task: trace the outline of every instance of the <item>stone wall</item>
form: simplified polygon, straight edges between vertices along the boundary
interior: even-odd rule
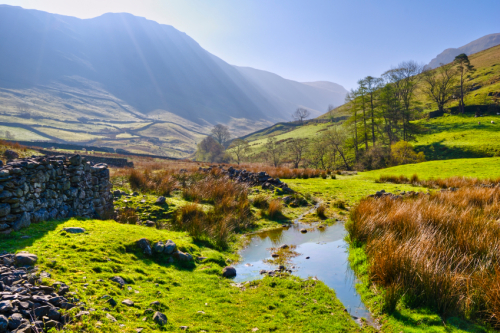
[[[7,163],[4,167],[0,168],[0,233],[6,234],[45,220],[70,217],[108,218],[113,213],[113,198],[111,192],[110,174],[106,164],[99,164],[93,165],[80,155],[73,155],[68,160],[65,156],[41,157],[15,160]]]
[[[128,167],[133,168],[134,166],[133,162],[128,162],[127,158],[121,158],[107,157],[92,155],[82,155],[88,162],[95,163],[104,163],[109,166],[116,167],[121,167],[119,168]],[[45,155],[63,156],[70,157],[75,154],[62,153],[43,149],[34,149]]]

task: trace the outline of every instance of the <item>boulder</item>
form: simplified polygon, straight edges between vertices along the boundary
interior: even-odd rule
[[[236,270],[235,268],[231,266],[228,266],[223,269],[222,276],[228,278],[235,277],[237,275]]]
[[[166,198],[163,196],[159,196],[161,197],[158,197],[155,203],[155,204],[162,205],[160,204],[165,204],[166,202]]]
[[[15,255],[14,259],[17,266],[32,266],[37,262],[38,258],[35,254],[33,254],[26,252],[20,252]]]
[[[147,220],[149,221],[147,221],[143,224],[147,227],[156,227],[156,223],[153,221]]]
[[[300,228],[300,232],[303,233],[307,233],[307,229],[302,228],[301,230]]]
[[[69,228],[64,228],[63,230],[69,233],[77,234],[78,233],[85,233],[86,230],[84,228],[78,227],[67,227]]]
[[[174,253],[176,250],[176,244],[171,240],[167,240],[165,244],[164,245],[164,253],[169,255]]]
[[[148,255],[152,255],[152,250],[150,244],[148,240],[144,238],[142,238],[136,242],[137,246],[142,250],[144,254]]]
[[[176,251],[174,254],[174,255],[179,261],[186,262],[193,261],[193,259],[192,255],[188,253],[184,253],[180,251]]]
[[[8,327],[9,325],[9,321],[6,316],[0,315],[0,332],[7,332]]]
[[[26,212],[24,212],[15,222],[12,226],[12,229],[16,231],[18,231],[23,228],[30,226],[31,222],[31,217],[30,213]]]
[[[116,318],[111,315],[112,314],[107,313],[106,316],[107,319],[114,323],[115,322],[117,322]]]
[[[166,325],[167,323],[167,316],[160,312],[155,312],[154,316],[153,317],[154,322],[161,326]]]
[[[0,217],[4,217],[10,214],[11,208],[10,204],[6,203],[1,203],[0,206]]]
[[[6,158],[8,160],[18,159],[19,158],[19,154],[16,152],[12,150],[7,149],[3,154]]]
[[[114,277],[110,279],[110,280],[119,284],[122,286],[124,286],[126,283],[124,279],[122,277],[118,276],[114,276]]]
[[[153,244],[153,248],[154,252],[159,253],[163,253],[164,251],[165,246],[162,241],[159,241]]]
[[[123,304],[127,306],[132,307],[134,306],[134,302],[132,300],[126,299],[127,300],[123,300],[122,303]]]
[[[23,320],[23,316],[19,313],[15,313],[10,316],[9,317],[9,324],[8,326],[10,330],[14,330],[18,328],[22,324]],[[1,332],[1,328],[0,330]]]
[[[69,161],[72,165],[77,166],[81,165],[82,161],[82,157],[81,156],[77,154],[78,155],[74,155],[69,158]]]
[[[13,308],[12,304],[10,300],[3,300],[5,301],[0,301],[0,313],[4,313],[9,312],[13,310]]]

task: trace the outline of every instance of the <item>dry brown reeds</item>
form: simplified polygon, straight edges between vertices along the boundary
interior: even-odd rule
[[[121,210],[120,210],[116,218],[116,221],[120,223],[127,224],[135,224],[139,221],[139,217],[136,212],[135,209],[131,208],[125,208]]]
[[[151,192],[157,194],[157,195],[168,196],[170,195],[172,191],[176,189],[178,185],[177,179],[166,170],[161,171],[153,172],[148,169],[141,171],[134,169],[128,169],[128,181],[131,189],[144,192]]]
[[[443,179],[441,178],[434,179],[433,177],[426,180],[420,180],[418,176],[415,174],[410,178],[403,175],[398,176],[392,175],[381,175],[375,182],[382,183],[409,184],[416,186],[420,186],[432,188],[439,188],[444,189],[451,188],[474,187],[492,187],[500,184],[500,178],[494,179],[485,179],[462,177],[452,177]]]
[[[282,166],[276,167],[260,163],[249,163],[247,164],[241,164],[240,166],[234,165],[232,166],[239,169],[244,169],[250,172],[259,172],[263,171],[268,173],[270,177],[282,179],[311,178],[316,178],[320,176],[323,171],[316,169],[302,169],[290,168],[286,166]]]
[[[283,216],[282,212],[283,206],[281,201],[277,199],[276,199],[269,201],[269,205],[267,209],[267,214],[268,218],[273,219],[277,219]]]
[[[385,287],[386,309],[394,309],[396,303],[402,296],[409,305],[431,307],[445,315],[459,315],[469,318],[484,318],[491,321],[495,326],[500,326],[500,211],[500,188],[465,187],[456,191],[448,191],[430,195],[421,195],[414,199],[371,198],[362,200],[351,214],[351,220],[346,226],[353,244],[358,245],[365,244],[370,266],[370,276],[372,281]]]
[[[327,218],[326,213],[326,206],[322,204],[320,204],[316,209],[316,213],[318,217],[322,219],[326,219]]]

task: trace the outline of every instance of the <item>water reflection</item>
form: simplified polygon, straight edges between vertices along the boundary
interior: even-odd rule
[[[283,244],[295,245],[294,251],[299,254],[295,257],[290,258],[287,268],[294,266],[293,274],[302,278],[314,276],[336,291],[337,296],[352,316],[365,318],[372,323],[371,315],[362,302],[354,287],[355,283],[355,276],[348,264],[347,244],[344,240],[346,233],[343,222],[321,228],[314,225],[299,223],[295,223],[288,227],[251,235],[248,247],[241,251],[242,262],[236,265],[237,275],[234,282],[243,282],[261,278],[260,271],[276,269],[276,261],[272,260],[270,248],[275,248]],[[299,231],[304,228],[309,231],[304,234]]]

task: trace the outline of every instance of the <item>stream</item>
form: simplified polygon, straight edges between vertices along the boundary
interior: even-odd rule
[[[272,259],[270,248],[274,248],[284,244],[297,246],[294,250],[299,255],[290,259],[287,268],[292,268],[292,274],[302,278],[315,277],[323,282],[335,291],[337,297],[342,303],[352,317],[360,324],[359,318],[365,318],[368,324],[373,326],[374,322],[369,311],[364,305],[355,288],[356,278],[348,262],[347,244],[344,240],[346,233],[343,221],[323,228],[317,228],[318,223],[307,224],[299,222],[300,217],[295,223],[281,228],[249,235],[249,242],[247,247],[240,252],[242,260],[235,266],[237,273],[234,282],[244,282],[259,279],[265,276],[260,274],[260,270],[272,270],[277,269],[276,265],[269,264],[264,261]],[[307,229],[308,233],[301,233],[301,229]]]

